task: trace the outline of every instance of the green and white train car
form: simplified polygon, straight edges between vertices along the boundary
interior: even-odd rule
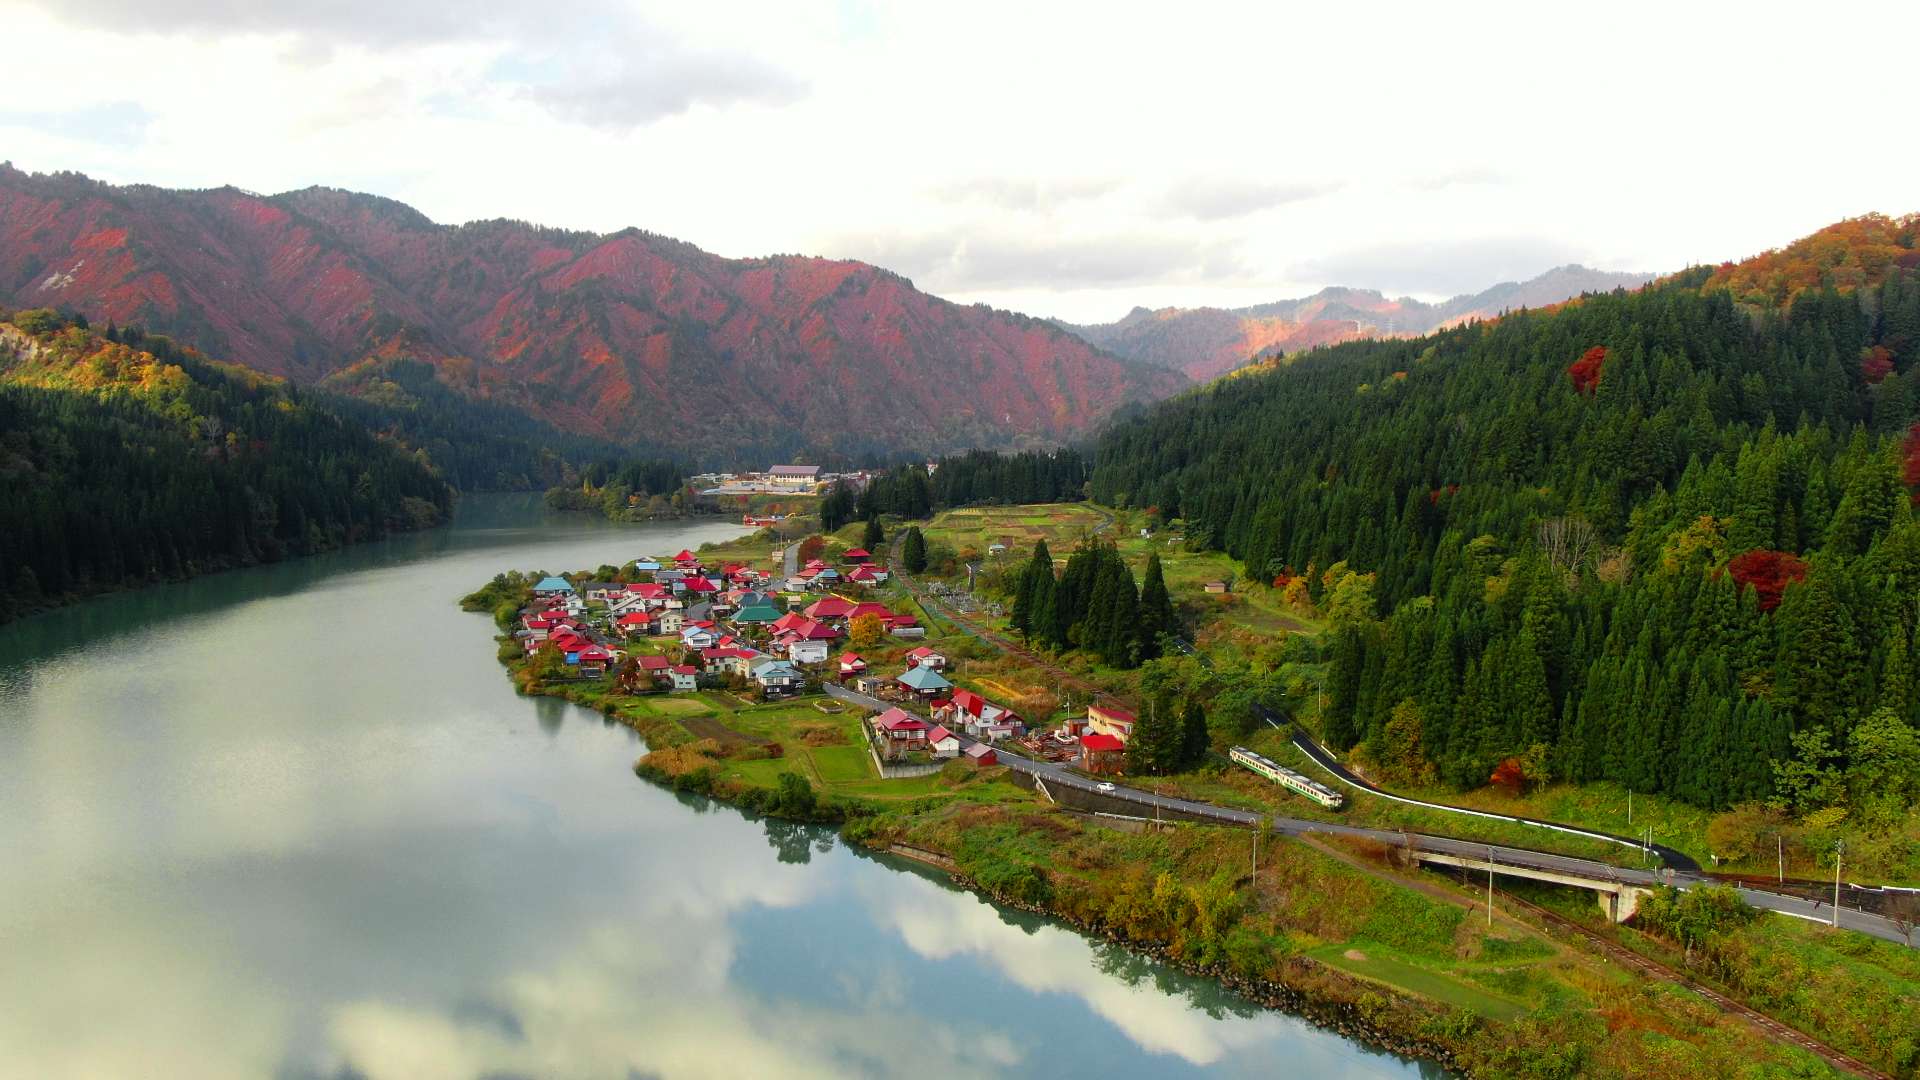
[[[1284,767],[1247,748],[1235,746],[1230,752],[1231,759],[1280,785],[1329,809],[1341,809],[1346,799],[1342,793],[1290,769]]]

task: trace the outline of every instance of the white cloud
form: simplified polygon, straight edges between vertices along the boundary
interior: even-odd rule
[[[13,38],[43,45],[11,53],[0,109],[9,155],[25,169],[85,168],[111,180],[275,190],[321,183],[373,188],[445,221],[504,216],[605,231],[638,224],[732,256],[792,251],[873,255],[956,297],[1082,318],[1114,318],[1135,303],[1244,302],[1305,293],[1394,252],[1430,265],[1404,268],[1403,281],[1475,289],[1441,263],[1478,240],[1523,237],[1613,269],[1659,269],[1753,253],[1851,213],[1911,210],[1920,148],[1896,137],[1886,108],[1833,109],[1830,94],[1771,95],[1761,115],[1747,88],[1853,48],[1861,26],[1890,41],[1920,32],[1920,6],[1858,2],[1817,21],[1753,10],[1744,18],[1643,0],[1610,7],[1606,19],[1509,2],[1473,9],[1396,3],[1370,8],[1199,3],[1172,15],[1158,5],[977,3],[966,8],[775,3],[553,6],[490,1],[460,6],[368,0],[294,6],[225,0],[15,0],[2,10]],[[150,116],[142,138],[110,146],[77,138],[59,114],[131,100]],[[1817,132],[1823,145],[1872,148],[1854,165],[1778,149],[1779,132]],[[88,56],[88,78],[73,78],[72,56]]]

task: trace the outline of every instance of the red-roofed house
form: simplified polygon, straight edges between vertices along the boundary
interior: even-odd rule
[[[829,595],[816,601],[804,609],[804,613],[808,618],[816,620],[831,620],[845,618],[856,606],[853,602],[838,596]]]
[[[924,749],[927,743],[928,726],[926,722],[896,707],[875,716],[871,722],[876,734],[887,741],[890,746],[902,750]]]
[[[688,665],[679,665],[670,668],[669,673],[672,684],[672,689],[677,692],[688,691],[694,691],[698,689],[698,670]]]
[[[865,586],[877,584],[879,580],[875,575],[871,567],[866,565],[861,565],[850,571],[846,577],[846,581],[850,583]]]
[[[884,604],[869,601],[857,604],[847,612],[846,618],[850,621],[869,614],[876,615],[883,620],[891,619],[894,615]]]
[[[613,654],[605,648],[596,644],[588,644],[577,653],[577,663],[582,674],[595,678],[601,677],[613,659]]]
[[[932,756],[938,759],[950,759],[958,756],[961,748],[959,739],[944,726],[936,726],[928,733],[927,746]]]
[[[978,767],[985,767],[997,764],[997,753],[990,745],[979,743],[967,748],[963,756]]]
[[[868,668],[867,662],[857,654],[848,652],[841,655],[839,659],[839,673],[843,679],[853,677],[865,673]]]
[[[978,694],[963,688],[955,688],[947,701],[934,703],[932,712],[935,719],[965,731],[969,736],[994,741],[1004,738],[1016,737],[1024,732],[1024,724],[1015,713],[988,701]]]
[[[654,613],[643,611],[631,611],[619,616],[614,625],[623,637],[646,636],[652,635],[656,617]]]
[[[1129,712],[1112,706],[1089,705],[1086,725],[1090,732],[1114,736],[1124,743],[1130,740],[1136,723],[1136,717]]]
[[[923,645],[908,652],[905,658],[908,666],[925,666],[937,671],[942,671],[947,665],[947,659],[941,654],[929,647]]]
[[[1124,770],[1125,744],[1115,736],[1097,733],[1091,733],[1080,737],[1081,767],[1091,773],[1103,775],[1117,774]]]
[[[694,575],[682,579],[680,585],[683,591],[690,594],[712,594],[717,592],[718,588],[713,581],[703,576]]]
[[[844,562],[859,564],[869,562],[872,556],[870,552],[863,548],[852,548],[843,553]]]

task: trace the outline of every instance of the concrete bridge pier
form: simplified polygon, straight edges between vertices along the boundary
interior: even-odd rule
[[[1595,892],[1602,910],[1614,923],[1624,922],[1634,916],[1640,902],[1649,893],[1646,888],[1569,871],[1554,870],[1490,861],[1484,858],[1429,851],[1415,852],[1415,857],[1423,862],[1458,867],[1481,873],[1493,872],[1505,876],[1514,876],[1589,889]]]

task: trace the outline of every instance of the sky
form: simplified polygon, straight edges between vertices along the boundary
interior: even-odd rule
[[[1915,41],[1920,4],[1491,4],[912,4],[739,0],[722,5],[381,0],[0,0],[11,47],[0,87],[0,157],[31,171],[76,170],[110,182],[279,191],[319,184],[389,195],[444,223],[502,217],[602,232],[634,225],[731,256],[798,253],[871,260],[947,298],[1084,321],[1114,320],[1135,305],[1237,305],[1294,297],[1334,283],[1436,299],[1575,262],[1610,270],[1662,271],[1753,254],[1850,215],[1920,211],[1920,144],[1903,133],[1899,63],[1871,64],[1872,42]]]

